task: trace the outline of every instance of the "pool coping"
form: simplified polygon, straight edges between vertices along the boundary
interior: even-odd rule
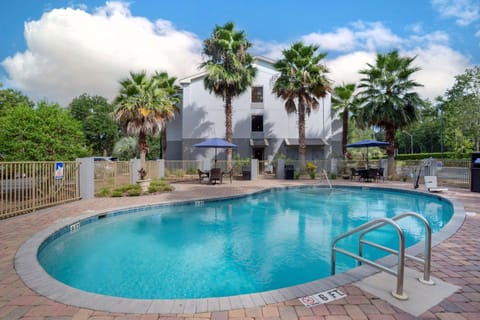
[[[259,307],[274,303],[278,303],[306,296],[355,282],[379,272],[378,269],[365,265],[351,269],[343,273],[302,284],[270,291],[226,297],[194,299],[133,299],[114,297],[91,293],[70,287],[53,278],[42,268],[37,259],[37,252],[43,242],[55,232],[65,227],[86,219],[115,211],[163,205],[179,205],[203,201],[208,202],[243,197],[260,193],[270,190],[300,187],[286,187],[274,187],[247,193],[241,195],[194,199],[177,201],[158,202],[143,206],[129,206],[98,211],[91,211],[84,215],[63,219],[51,226],[38,232],[24,243],[18,250],[15,256],[14,265],[17,272],[26,285],[38,293],[51,299],[65,304],[102,311],[128,313],[156,313],[169,314],[182,313],[186,314],[207,312],[224,311],[233,309]],[[447,196],[419,191],[406,190],[389,187],[368,187],[372,189],[383,189],[441,197],[453,205],[454,213],[448,224],[432,236],[432,247],[451,237],[462,225],[466,215],[463,203]],[[415,255],[423,253],[425,243],[422,241],[406,249],[406,254]],[[396,256],[390,255],[376,261],[391,268],[397,261]],[[334,187],[359,188],[366,188],[344,185],[338,185]]]

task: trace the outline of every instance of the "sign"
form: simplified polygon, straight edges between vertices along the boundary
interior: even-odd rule
[[[55,176],[54,174],[55,179],[63,179],[64,175],[64,163],[62,162],[55,162]]]
[[[299,299],[305,307],[312,307],[316,305],[323,304],[336,300],[341,299],[347,296],[345,293],[340,290],[336,288],[328,290],[313,295],[300,298]]]
[[[436,166],[437,164],[437,170],[440,171],[442,170],[443,166],[443,162],[441,161],[437,161]]]

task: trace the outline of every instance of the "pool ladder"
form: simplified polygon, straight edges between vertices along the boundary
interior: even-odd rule
[[[422,216],[417,213],[411,212],[406,212],[391,218],[379,218],[366,223],[347,232],[336,237],[333,242],[332,246],[331,271],[333,276],[335,274],[336,264],[336,253],[338,252],[353,258],[357,260],[359,264],[364,263],[372,266],[392,275],[396,276],[396,291],[392,291],[392,295],[399,300],[407,300],[408,296],[404,292],[404,278],[405,258],[424,264],[423,278],[420,278],[419,281],[425,284],[432,285],[435,283],[430,279],[431,259],[431,228],[429,222]],[[424,259],[419,258],[405,253],[405,241],[404,232],[395,221],[397,221],[406,217],[413,217],[421,221],[425,225],[424,254]],[[394,227],[397,233],[399,242],[398,251],[364,239],[363,238],[366,234],[385,225],[390,225]],[[398,256],[397,270],[395,271],[387,267],[370,260],[363,257],[362,253],[363,245],[368,245],[385,251]],[[358,243],[358,254],[353,253],[344,249],[337,247],[337,242],[356,233],[360,233]]]

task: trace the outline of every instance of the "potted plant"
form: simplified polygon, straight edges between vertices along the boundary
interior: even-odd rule
[[[147,192],[150,184],[151,179],[145,179],[145,178],[147,174],[146,170],[142,167],[139,171],[138,169],[138,173],[140,177],[140,178],[137,182],[141,187],[142,192]]]
[[[317,167],[314,163],[309,161],[308,163],[307,161],[306,168],[307,172],[311,179],[315,179],[316,175]]]

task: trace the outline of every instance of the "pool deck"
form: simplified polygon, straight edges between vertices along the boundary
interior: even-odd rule
[[[38,232],[49,227],[66,218],[79,217],[88,213],[145,204],[231,196],[252,192],[271,187],[318,184],[318,181],[261,179],[254,181],[235,181],[231,184],[215,185],[200,185],[194,182],[174,184],[176,191],[159,195],[127,198],[103,198],[77,201],[0,221],[0,319],[50,319],[54,320],[69,319],[105,320],[110,319],[212,319],[216,320],[239,319],[292,319],[317,320],[369,319],[380,320],[397,319],[440,319],[445,320],[468,319],[480,319],[480,193],[472,193],[468,190],[449,187],[449,191],[441,193],[450,199],[462,201],[466,212],[476,212],[477,215],[467,215],[462,227],[451,237],[433,248],[432,259],[432,276],[462,288],[458,291],[416,318],[383,300],[365,291],[351,283],[343,284],[336,287],[347,294],[346,298],[310,308],[306,308],[296,299],[248,308],[234,306],[229,310],[195,313],[142,314],[105,312],[63,304],[40,295],[25,285],[15,270],[14,265],[15,254],[22,244]],[[363,183],[335,180],[333,184],[387,187],[412,190],[412,184],[394,182]],[[418,269],[414,264],[406,263],[409,268]],[[426,191],[424,186],[420,186],[420,191]]]

